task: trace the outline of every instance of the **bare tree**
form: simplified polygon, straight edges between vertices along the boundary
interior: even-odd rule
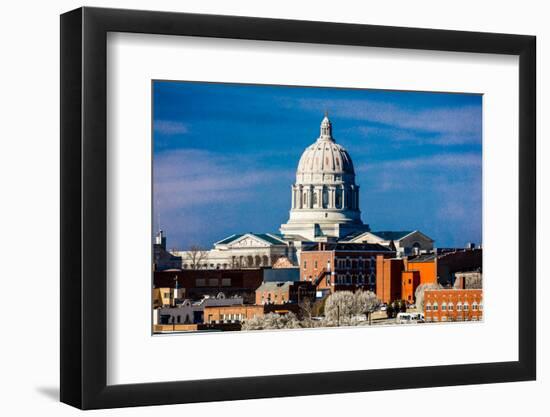
[[[185,253],[185,258],[189,263],[191,269],[197,270],[203,268],[204,263],[207,261],[208,257],[209,251],[197,245],[192,245]]]
[[[309,297],[305,297],[299,302],[300,316],[301,321],[304,327],[313,327],[313,323],[312,316],[313,316],[314,304]]]
[[[426,290],[427,290],[441,289],[442,287],[440,284],[436,283],[431,283],[429,284],[422,284],[418,286],[415,292],[415,304],[418,309],[423,310],[424,308],[424,294]]]

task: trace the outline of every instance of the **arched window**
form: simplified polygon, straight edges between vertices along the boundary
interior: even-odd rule
[[[425,306],[426,311],[431,311],[432,307],[431,303],[427,303]]]
[[[335,202],[336,208],[342,208],[342,189],[338,188],[336,191],[335,196]]]
[[[444,301],[444,303],[442,303],[441,308],[442,311],[447,311],[447,305]]]
[[[317,206],[318,202],[318,199],[317,192],[313,192],[313,205],[316,206]]]
[[[433,309],[434,311],[438,311],[438,304],[436,301],[433,305]]]
[[[323,208],[327,208],[328,206],[328,191],[325,187],[325,189],[323,189],[323,195],[322,204]]]
[[[454,306],[453,303],[449,303],[447,307],[448,311],[452,311],[454,310]]]

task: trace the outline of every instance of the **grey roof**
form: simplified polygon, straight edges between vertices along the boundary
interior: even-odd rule
[[[377,243],[316,243],[316,244],[302,248],[303,251],[317,251],[321,245],[323,246],[325,251],[355,251],[394,252],[389,247],[381,245]]]
[[[279,289],[286,289],[291,286],[295,282],[287,281],[276,281],[274,282],[265,282],[259,287],[258,287],[256,291],[271,291]]]
[[[432,253],[430,254],[424,254],[413,257],[409,257],[409,261],[410,263],[419,262],[426,262],[431,261],[435,259],[437,255],[436,255]]]
[[[383,239],[384,240],[399,240],[408,235],[412,233],[414,231],[378,231],[376,232],[370,232],[373,234]]]

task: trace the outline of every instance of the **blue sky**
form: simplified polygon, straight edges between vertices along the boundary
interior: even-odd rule
[[[357,183],[361,186],[361,208],[363,222],[370,224],[372,230],[420,230],[436,240],[437,247],[464,246],[466,242],[482,243],[482,99],[481,95],[323,88],[247,85],[214,83],[153,81],[154,207],[155,229],[159,224],[168,233],[168,247],[183,249],[195,244],[210,247],[212,243],[234,233],[253,232],[278,232],[279,226],[287,220],[290,207],[290,189],[299,159],[304,149],[316,140],[324,111],[328,110],[336,141],[347,149],[354,162]]]

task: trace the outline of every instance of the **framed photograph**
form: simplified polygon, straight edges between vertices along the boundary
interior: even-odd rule
[[[536,376],[535,36],[192,14],[93,8],[81,8],[61,15],[61,401],[83,409],[199,402],[534,380]]]

